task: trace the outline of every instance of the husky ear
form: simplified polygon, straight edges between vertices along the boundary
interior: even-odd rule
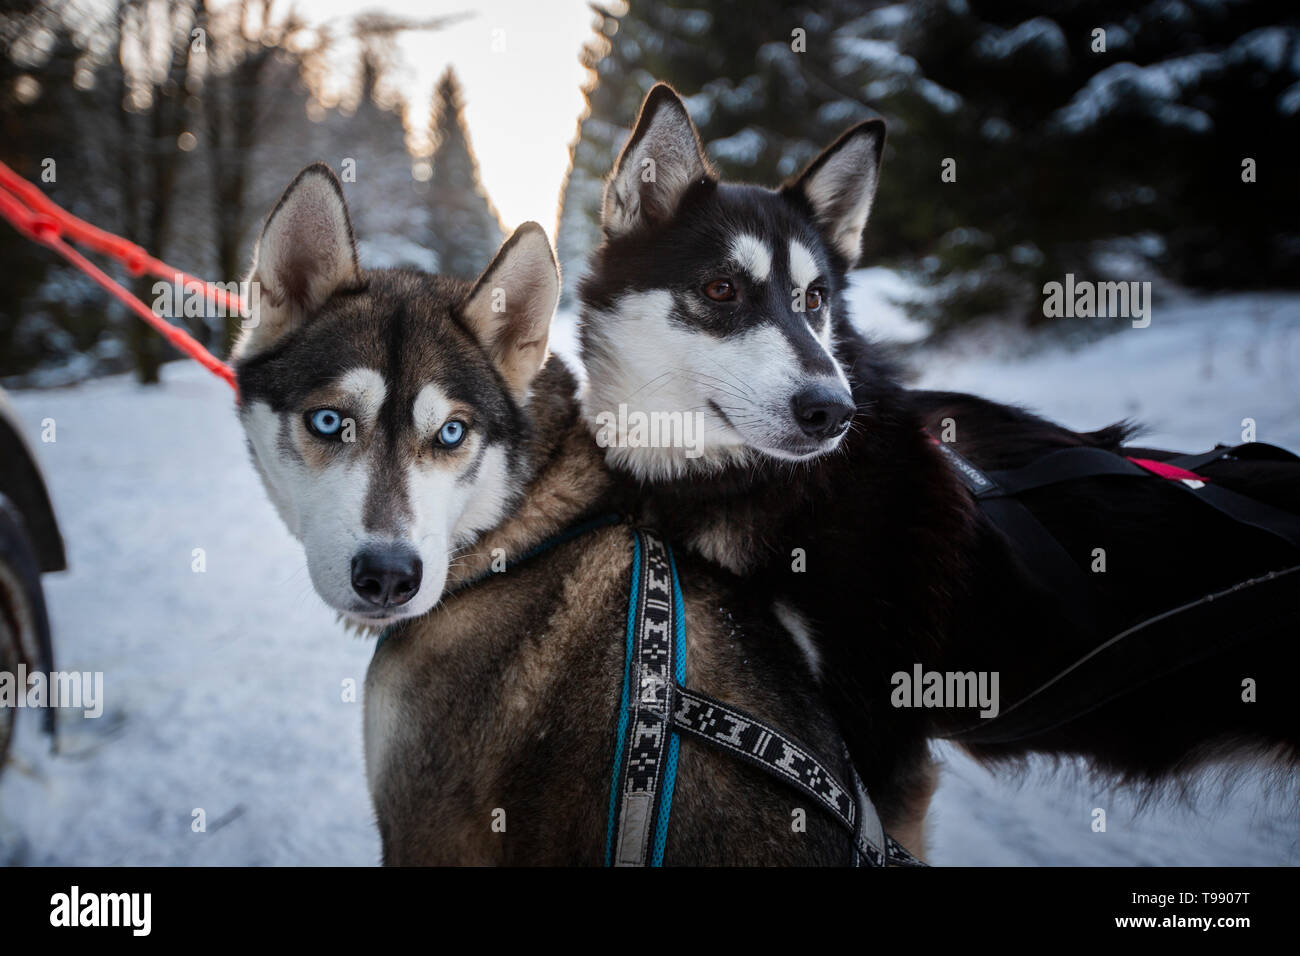
[[[786,190],[802,195],[811,207],[816,218],[837,252],[845,258],[850,266],[856,264],[861,251],[861,239],[877,187],[885,137],[885,123],[873,118],[850,129],[819,155]]]
[[[542,227],[534,222],[525,222],[504,243],[491,263],[479,278],[460,308],[460,315],[490,355],[516,398],[522,399],[546,359],[550,323],[558,302],[559,288],[558,268],[549,242]]]
[[[264,224],[255,249],[251,279],[258,284],[258,308],[254,323],[236,349],[239,355],[248,355],[274,344],[319,308],[335,291],[360,283],[360,270],[352,228],[340,184],[328,165],[317,163],[303,169],[285,191]]]
[[[604,191],[602,224],[608,235],[619,236],[640,226],[662,222],[674,213],[683,195],[691,185],[712,175],[701,147],[696,129],[678,95],[667,84],[657,84],[646,97],[635,127],[617,162]]]

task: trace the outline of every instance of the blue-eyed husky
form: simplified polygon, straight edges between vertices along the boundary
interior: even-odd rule
[[[616,739],[637,747],[642,724],[617,729],[630,692],[638,703],[660,699],[650,671],[626,676],[624,636],[632,632],[629,591],[634,559],[633,538],[625,524],[603,524],[567,539],[562,531],[609,508],[611,484],[604,463],[579,414],[574,380],[561,362],[546,362],[549,326],[559,290],[549,242],[536,224],[521,225],[475,283],[416,272],[360,269],[340,186],[326,166],[303,170],[270,214],[257,244],[252,279],[260,284],[260,310],[236,354],[241,416],[255,465],[288,528],[303,544],[315,589],[339,614],[363,626],[389,625],[366,678],[365,711],[366,767],[387,863],[594,863],[625,858],[623,841],[611,848]],[[685,685],[792,730],[836,777],[852,779],[840,738],[794,645],[764,609],[755,609],[706,563],[683,554],[678,562],[685,619]],[[665,863],[842,864],[853,859],[850,837],[807,798],[723,751],[681,739],[670,822],[659,845]],[[659,832],[664,806],[645,816],[630,797],[620,818],[629,833]],[[884,821],[902,842],[917,849],[915,832],[903,819]]]
[[[679,542],[741,576],[797,632],[883,813],[899,815],[923,802],[930,781],[924,769],[928,736],[955,733],[980,757],[1015,757],[1032,750],[1086,755],[1103,771],[1155,781],[1231,750],[1295,759],[1300,717],[1284,687],[1255,696],[1263,675],[1293,673],[1298,643],[1284,632],[1300,615],[1295,586],[1275,575],[1299,564],[1300,465],[1287,460],[1249,461],[1250,454],[1210,456],[1186,475],[1162,465],[1173,453],[1123,448],[1127,425],[1078,434],[1011,407],[953,393],[908,392],[888,358],[852,327],[845,293],[879,178],[885,127],[879,120],[855,125],[779,190],[721,182],[709,165],[684,104],[670,88],[653,88],[605,188],[603,238],[580,285],[583,357],[590,379],[583,413],[623,481],[626,506]],[[939,697],[926,709],[899,691],[897,674],[999,675],[1003,709],[1020,701],[1068,664],[1126,628],[1186,604],[1177,626],[1146,629],[1041,694],[1012,720],[990,722]],[[978,469],[1016,469],[1063,449],[1096,474],[1048,476],[1013,500],[993,501]],[[1183,481],[1154,478],[1149,472],[1245,489],[1281,508],[1254,522],[1212,514]],[[699,415],[701,442],[649,444],[620,424],[673,415]],[[1252,590],[1233,592],[1235,616],[1205,615],[1194,604],[1245,581]],[[952,423],[957,441],[946,449],[933,438]]]

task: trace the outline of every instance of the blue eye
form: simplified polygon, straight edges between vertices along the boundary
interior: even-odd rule
[[[307,423],[310,430],[318,436],[329,438],[336,436],[341,431],[343,416],[336,409],[322,408],[309,413],[307,417]]]
[[[440,429],[437,436],[438,444],[449,449],[457,446],[464,440],[467,430],[466,424],[459,420],[449,420]]]

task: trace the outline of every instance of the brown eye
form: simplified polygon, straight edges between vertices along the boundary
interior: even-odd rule
[[[808,289],[805,295],[805,306],[807,311],[814,312],[819,310],[822,304],[823,296],[822,290],[818,289]]]
[[[736,297],[736,290],[734,284],[728,279],[717,279],[704,286],[704,294],[712,300],[720,302],[731,301]]]

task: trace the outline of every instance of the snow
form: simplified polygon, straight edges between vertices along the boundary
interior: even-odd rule
[[[1193,451],[1206,450],[1217,441],[1234,444],[1242,441],[1243,418],[1255,420],[1257,440],[1300,449],[1300,297],[1283,293],[1228,294],[1200,297],[1161,293],[1158,284],[1149,328],[1135,330],[1125,319],[1071,319],[1080,326],[1116,323],[1116,332],[1074,352],[1063,345],[1046,348],[1019,360],[1006,354],[1009,343],[994,338],[989,347],[969,338],[942,349],[925,351],[916,363],[922,370],[920,385],[978,392],[990,398],[1026,405],[1073,426],[1090,430],[1127,416],[1145,423],[1144,443]],[[1005,332],[1022,343],[1026,335],[1013,329]]]
[[[698,36],[704,34],[711,26],[714,18],[713,14],[706,10],[687,10],[679,13],[676,18],[676,24],[686,36]]]
[[[847,73],[850,69],[866,66],[879,73],[913,75],[919,74],[921,68],[915,59],[899,51],[893,42],[849,36],[836,36],[833,40],[833,47],[839,59],[835,66],[837,73]]]
[[[1186,89],[1194,85],[1203,73],[1219,68],[1222,61],[1217,55],[1204,53],[1191,55],[1143,67],[1130,62],[1117,63],[1093,75],[1086,86],[1074,95],[1069,103],[1053,114],[1052,120],[1068,132],[1080,133],[1121,109],[1128,108],[1140,111],[1166,126],[1181,127],[1195,133],[1207,133],[1214,127],[1211,117],[1203,111],[1177,102]]]
[[[1133,37],[1131,32],[1124,27],[1116,23],[1110,23],[1103,27],[1105,34],[1106,51],[1112,54],[1127,49],[1132,42]]]
[[[395,268],[413,268],[436,273],[438,266],[438,257],[435,252],[403,236],[389,233],[360,239],[357,243],[358,255],[364,268],[374,269]]]
[[[1224,60],[1220,54],[1209,52],[1198,52],[1183,56],[1171,58],[1145,68],[1155,76],[1166,75],[1181,89],[1196,85],[1212,74],[1222,69]]]
[[[1238,38],[1232,45],[1228,53],[1229,60],[1233,62],[1254,62],[1260,64],[1267,72],[1278,72],[1284,65],[1288,48],[1297,35],[1297,31],[1281,26],[1273,26],[1254,30]]]
[[[766,142],[763,134],[750,126],[731,136],[713,140],[708,147],[709,156],[716,160],[745,166],[754,164],[762,154]]]
[[[845,25],[843,29],[844,33],[854,35],[869,34],[880,34],[895,36],[911,19],[913,12],[906,3],[899,3],[870,11]]]
[[[866,13],[861,17],[845,25],[843,33],[851,34],[879,34],[896,35],[911,19],[914,13],[905,2],[875,9]]]
[[[912,296],[916,290],[898,272],[885,268],[861,269],[851,273],[847,299],[850,312],[858,326],[873,337],[897,343],[912,343],[924,338],[928,331],[925,325],[909,317],[901,304]]]
[[[106,710],[98,721],[60,712],[61,752],[52,755],[30,712],[20,712],[11,763],[0,778],[0,864],[374,864],[380,853],[362,771],[361,704],[345,700],[344,681],[363,682],[372,642],[346,634],[311,590],[300,548],[280,525],[248,460],[228,389],[193,364],[165,366],[162,388],[144,390],[122,376],[12,397],[47,474],[69,551],[70,571],[45,577],[60,667],[104,672]],[[1240,438],[1242,418],[1256,419],[1259,439],[1299,448],[1300,296],[1260,294],[1158,299],[1149,329],[1124,328],[1075,352],[1053,345],[1014,359],[995,337],[978,336],[916,355],[923,385],[962,388],[1031,405],[1074,426],[1091,428],[1130,414],[1151,423],[1151,442],[1196,450]],[[943,746],[945,765],[932,816],[933,862],[940,864],[1294,864],[1300,861],[1294,793],[1270,789],[1264,772],[1245,770],[1228,796],[1215,776],[1195,801],[1141,807],[1133,794],[1099,789],[1073,764],[997,775]],[[862,324],[887,337],[912,341],[922,332],[889,300],[907,297],[907,284],[885,269],[855,272],[849,294]],[[574,354],[574,316],[563,313],[552,338],[557,353]],[[55,419],[58,441],[42,445],[39,429],[43,418]],[[1092,810],[1107,810],[1107,833],[1091,832]],[[206,812],[207,832],[192,832],[194,809]],[[206,572],[192,571],[195,548],[205,549]]]
[[[923,349],[913,364],[922,371],[919,386],[963,390],[1028,406],[1075,427],[1090,429],[1130,416],[1148,425],[1142,443],[1199,452],[1218,442],[1242,442],[1243,419],[1254,419],[1257,440],[1300,449],[1300,295],[1253,292],[1196,298],[1168,295],[1155,301],[1150,328],[1134,329],[1126,323],[1114,333],[1075,351],[1059,344],[1013,358],[1024,347],[1022,331],[973,336],[939,349]],[[1079,765],[1069,761],[1054,769],[1047,760],[1034,761],[1028,773],[997,776],[952,748],[940,748],[947,762],[931,815],[934,864],[1293,865],[1300,862],[1296,790],[1276,784],[1262,769],[1242,768],[1234,781],[1223,769],[1203,774],[1201,792],[1191,801],[1168,800],[1143,808],[1134,793],[1096,787]],[[1092,809],[1106,809],[1107,833],[1091,832]]]
[[[894,41],[843,35],[837,35],[833,40],[835,55],[832,61],[832,69],[838,76],[849,76],[864,68],[873,79],[864,87],[864,101],[871,102],[883,99],[908,87],[941,113],[950,114],[958,109],[963,101],[960,95],[921,75],[920,66],[914,58],[901,52]]]
[[[1005,60],[1027,51],[1034,53],[1041,62],[1063,68],[1069,57],[1069,47],[1064,33],[1059,25],[1049,18],[1040,16],[1023,22],[1008,31],[993,27],[976,42],[974,49],[976,55],[988,60]]]
[[[912,83],[914,90],[931,105],[944,114],[954,113],[962,105],[963,100],[960,95],[927,78],[921,77],[915,77]]]
[[[1291,86],[1280,95],[1277,102],[1278,111],[1283,115],[1293,116],[1300,112],[1300,81]]]
[[[988,140],[996,142],[1004,142],[1011,139],[1015,134],[1015,129],[1005,119],[995,116],[991,116],[982,123],[980,129],[981,135]]]
[[[61,754],[51,755],[28,711],[19,714],[13,762],[0,779],[0,862],[39,864],[371,864],[379,858],[363,775],[359,704],[342,701],[342,681],[363,679],[371,647],[344,633],[311,588],[301,551],[272,510],[248,459],[228,388],[196,365],[172,363],[163,368],[164,388],[149,390],[119,376],[64,389],[13,395],[50,483],[69,554],[69,572],[45,576],[59,669],[104,672],[105,714],[95,721],[60,712]],[[56,442],[42,445],[38,428],[44,417],[55,421]],[[191,832],[194,809],[206,811],[207,833]],[[206,573],[191,571],[195,547],[205,551]]]

